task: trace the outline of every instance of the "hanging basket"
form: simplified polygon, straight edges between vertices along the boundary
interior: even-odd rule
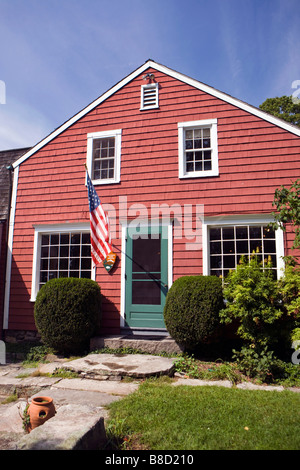
[[[45,423],[49,419],[55,415],[55,408],[52,397],[46,397],[40,396],[32,399],[28,409],[28,413],[30,418],[30,424],[28,428],[29,432],[33,429]]]

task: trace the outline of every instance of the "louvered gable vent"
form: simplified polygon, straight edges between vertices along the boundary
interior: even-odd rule
[[[142,85],[141,90],[141,110],[151,109],[156,108],[158,108],[158,83],[156,83],[152,84]]]

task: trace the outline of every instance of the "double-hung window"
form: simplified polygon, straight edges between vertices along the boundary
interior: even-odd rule
[[[210,119],[212,120],[195,121],[179,123],[178,125],[179,137],[179,177],[184,178],[199,177],[216,176],[219,174],[218,169],[218,154],[217,131],[217,119]]]
[[[105,184],[118,183],[120,179],[121,143],[121,129],[97,132],[88,134],[87,151],[87,165],[89,173],[90,174],[94,184]]]

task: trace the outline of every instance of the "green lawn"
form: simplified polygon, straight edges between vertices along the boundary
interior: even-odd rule
[[[206,386],[201,387],[185,386],[173,386],[161,380],[149,380],[142,384],[134,394],[110,405],[110,421],[108,425],[108,435],[112,438],[118,437],[122,449],[176,450],[300,450],[299,418],[300,394],[288,391],[281,392],[271,391],[252,391]]]

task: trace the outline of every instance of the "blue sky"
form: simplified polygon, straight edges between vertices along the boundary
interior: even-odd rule
[[[300,79],[300,0],[292,0],[0,0],[0,150],[34,145],[67,120],[150,58],[158,62],[253,105],[258,106],[268,97],[290,95],[295,91],[292,87],[293,82]]]

